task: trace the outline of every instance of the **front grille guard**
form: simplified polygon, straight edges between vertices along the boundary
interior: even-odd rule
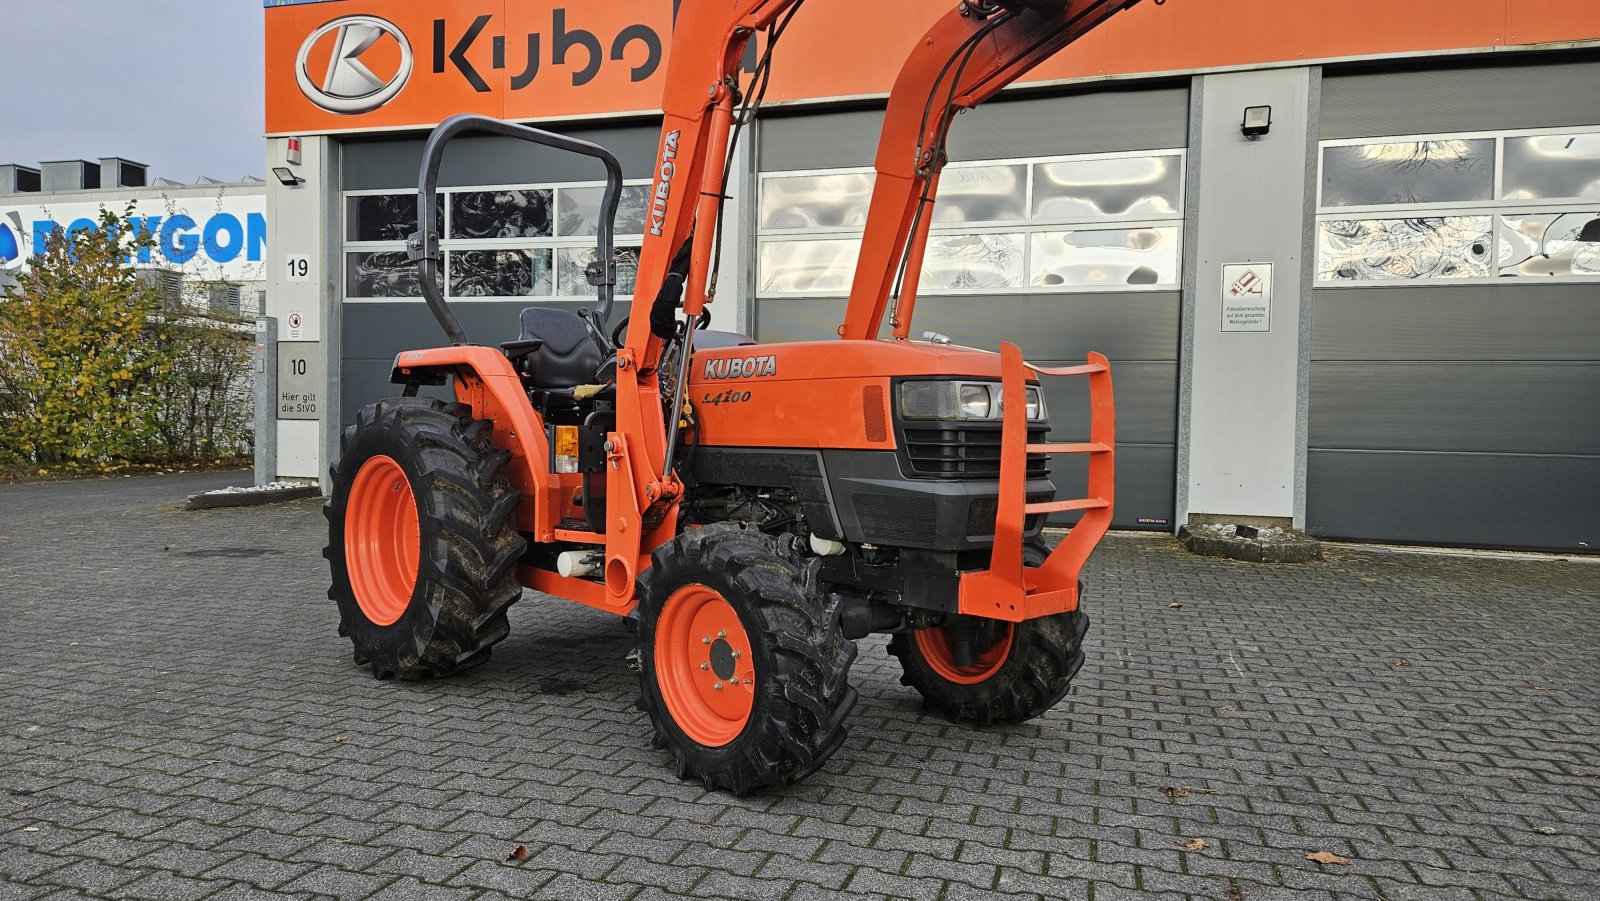
[[[1115,410],[1109,361],[1102,354],[1090,353],[1086,365],[1055,368],[1032,367],[1041,376],[1061,377],[1088,376],[1091,405],[1090,441],[1086,443],[1036,444],[1028,443],[1026,411],[1026,364],[1017,345],[1006,343],[1001,346],[1003,430],[998,502],[993,547],[989,570],[962,573],[959,591],[959,613],[1016,622],[1077,609],[1079,572],[1111,524],[1114,500]],[[1087,497],[1028,504],[1025,492],[1028,454],[1088,454]],[[1028,515],[1081,511],[1083,515],[1039,568],[1023,565],[1023,526]]]

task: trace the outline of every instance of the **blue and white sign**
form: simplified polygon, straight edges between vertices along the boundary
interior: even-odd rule
[[[122,203],[70,203],[46,205],[0,206],[0,267],[13,270],[25,268],[30,257],[45,253],[53,233],[72,235],[99,228],[103,208],[116,210],[126,233],[151,239],[145,246],[128,254],[127,264],[142,267],[172,268],[191,278],[212,280],[255,281],[263,279],[267,231],[265,194],[179,198],[154,198],[136,201],[130,215],[122,216]]]

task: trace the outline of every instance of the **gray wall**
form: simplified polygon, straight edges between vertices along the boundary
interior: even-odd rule
[[[1416,285],[1318,289],[1314,294],[1307,523],[1313,531],[1331,537],[1428,543],[1592,550],[1600,545],[1600,458],[1600,286],[1518,281],[1492,285]],[[1324,78],[1323,139],[1600,124],[1600,62],[1592,60],[1334,76]]]
[[[1126,90],[1105,90],[1099,93],[995,100],[960,116],[952,129],[949,150],[952,161],[1182,148],[1188,141],[1188,90],[1186,86]],[[873,163],[883,121],[882,109],[860,109],[813,114],[764,116],[761,123],[759,165],[762,171],[868,166]]]
[[[1307,163],[1318,73],[1312,68],[1290,68],[1206,75],[1197,79],[1195,106],[1198,110],[1190,174],[1193,203],[1188,210],[1188,239],[1193,250],[1185,274],[1186,321],[1193,324],[1185,336],[1182,450],[1185,464],[1179,477],[1179,523],[1205,518],[1227,522],[1242,517],[1262,517],[1301,527],[1299,488],[1302,454],[1297,440],[1301,391],[1302,323],[1309,285],[1305,253],[1306,209],[1313,179]],[[1232,331],[1224,324],[1227,267],[1231,264],[1271,265],[1272,285],[1266,331]],[[1246,107],[1271,105],[1271,132],[1251,141],[1240,132]]]
[[[487,136],[466,136],[453,141],[447,150],[440,176],[441,186],[513,184],[604,179],[604,170],[598,162],[589,158],[507,138]],[[347,191],[389,188],[416,191],[425,137],[389,137],[344,141],[343,188]],[[654,165],[659,122],[605,127],[571,128],[552,126],[548,129],[604,146],[618,156],[627,178],[648,178]]]
[[[1600,63],[1592,53],[1563,62],[1550,62],[1551,56],[1542,56],[1543,62],[1511,62],[1503,60],[1476,66],[1376,72],[1325,70],[1320,136],[1325,140],[1377,136],[1443,133],[1457,131],[1567,126],[1598,121],[1600,112]]]
[[[1119,527],[1167,529],[1174,507],[1179,296],[1177,292],[1102,294],[1050,294],[992,297],[921,297],[917,303],[913,333],[935,330],[964,345],[996,350],[1002,341],[1016,342],[1029,360],[1043,365],[1080,364],[1089,351],[1103,352],[1112,360],[1118,404],[1118,464],[1116,522]],[[1159,87],[1152,89],[995,101],[957,119],[949,150],[954,161],[1176,148],[1188,143],[1188,88]],[[763,118],[759,142],[761,171],[868,166],[873,163],[882,122],[881,109]],[[767,342],[831,339],[844,316],[845,298],[757,298],[755,336]],[[1047,403],[1060,440],[1087,440],[1088,400],[1086,381],[1079,379],[1046,380]],[[1052,471],[1063,496],[1082,496],[1086,463],[1080,458],[1056,457]]]
[[[386,302],[363,301],[343,304],[342,420],[349,425],[360,407],[399,392],[388,380],[395,355],[403,350],[439,346],[449,342],[421,299]],[[464,137],[451,144],[441,171],[441,186],[597,180],[604,177],[603,168],[591,159],[509,139],[494,137]],[[386,189],[415,190],[423,145],[423,137],[352,141],[344,143],[343,172],[345,190]],[[606,146],[619,157],[627,178],[648,178],[654,164],[659,128],[655,123],[582,129],[552,129]],[[519,337],[518,313],[529,303],[511,300],[455,302],[452,307],[472,342],[493,346]],[[577,309],[593,303],[541,301],[541,305]],[[423,389],[425,393],[445,398],[448,389]],[[612,319],[618,322],[627,312],[619,305]]]
[[[1515,285],[1318,290],[1314,296],[1308,522],[1315,532],[1331,537],[1458,544],[1575,549],[1600,547],[1600,418],[1595,411],[1600,388],[1600,291],[1594,285]]]

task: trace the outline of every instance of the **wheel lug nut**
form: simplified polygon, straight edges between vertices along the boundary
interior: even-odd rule
[[[717,634],[717,638],[725,638],[727,634],[725,630],[719,630]]]
[[[722,690],[724,686],[721,681],[714,682],[713,688],[716,690]]]
[[[708,645],[712,643],[712,638],[708,636],[702,638],[702,644]]]
[[[737,659],[741,656],[741,652],[738,650],[732,650],[731,653],[732,658]]]
[[[703,662],[698,666],[702,670],[709,670],[711,665],[707,662]]]

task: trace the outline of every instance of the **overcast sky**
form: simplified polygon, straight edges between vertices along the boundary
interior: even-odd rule
[[[258,0],[0,0],[0,151],[0,162],[36,165],[39,161],[120,156],[151,165],[151,174],[191,183],[202,174],[231,181],[246,175],[265,175],[264,115],[263,4]]]

